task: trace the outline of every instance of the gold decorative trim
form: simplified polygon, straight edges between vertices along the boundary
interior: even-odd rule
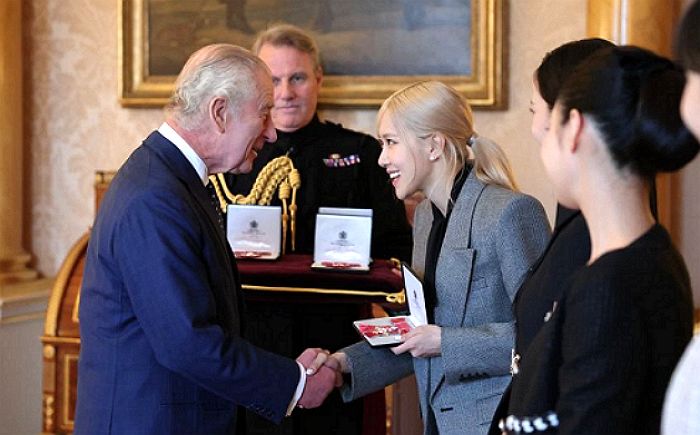
[[[43,357],[49,360],[53,360],[55,356],[55,347],[51,345],[45,345],[43,348]]]
[[[79,316],[80,296],[80,291],[76,294],[76,298],[71,315],[71,320],[75,323],[79,323]]]
[[[62,407],[63,423],[70,425],[74,425],[74,421],[69,418],[69,413],[70,387],[71,383],[70,374],[70,362],[78,360],[78,355],[66,354],[64,357],[64,361],[63,368],[64,373],[63,383],[64,381],[63,390],[63,400]]]
[[[405,292],[403,289],[399,292],[394,293],[357,290],[333,289],[312,288],[294,287],[280,287],[262,286],[243,284],[242,287],[244,290],[293,293],[325,294],[330,295],[359,296],[384,296],[387,302],[401,304],[405,303]]]
[[[55,411],[54,407],[55,399],[52,394],[43,394],[43,404],[44,430],[47,432],[54,432],[54,419]]]
[[[219,203],[219,208],[221,212],[225,214],[227,211],[227,206],[228,204],[225,198],[224,193],[216,175],[209,175],[209,180],[214,188],[216,197]],[[223,181],[222,185],[226,183]]]
[[[57,324],[61,301],[74,267],[80,256],[85,249],[88,242],[90,233],[88,231],[72,246],[59,271],[52,289],[48,307],[46,314],[46,321],[44,331],[45,336],[56,336],[57,332]]]
[[[225,175],[222,173],[218,173],[216,176],[226,197],[229,201],[233,201],[235,195],[230,191],[228,187],[225,179]]]
[[[48,336],[41,336],[41,342],[47,344],[75,344],[80,345],[81,341],[79,337],[70,337]]]

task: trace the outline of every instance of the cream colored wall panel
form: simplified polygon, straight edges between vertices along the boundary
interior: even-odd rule
[[[48,275],[54,275],[71,244],[91,225],[94,211],[92,181],[95,169],[116,169],[140,141],[161,119],[160,110],[123,110],[117,102],[117,2],[113,0],[33,0],[25,2],[26,67],[28,76],[27,141],[31,151],[31,209],[32,251],[36,256],[38,269]]]
[[[582,0],[534,0],[518,1],[511,0],[509,4],[510,28],[508,73],[509,110],[505,112],[477,112],[476,117],[476,125],[479,132],[494,139],[504,147],[514,167],[516,179],[524,192],[534,195],[544,204],[552,220],[554,216],[555,199],[539,157],[539,149],[530,132],[531,115],[529,109],[533,72],[547,52],[568,41],[585,37],[586,13],[586,2]]]

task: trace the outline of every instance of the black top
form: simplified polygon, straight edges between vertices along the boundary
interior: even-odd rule
[[[590,239],[586,222],[580,210],[573,210],[557,205],[556,225],[545,251],[529,270],[527,275],[515,298],[513,307],[516,323],[515,353],[521,357],[525,354],[533,338],[545,323],[545,316],[551,311],[555,301],[560,300],[568,282],[577,270],[585,265],[590,255]],[[501,434],[497,423],[508,414],[512,382],[504,393],[495,413],[489,434]]]
[[[381,149],[379,143],[370,136],[344,128],[339,124],[321,122],[316,115],[308,125],[292,133],[277,132],[278,140],[273,143],[267,143],[259,153],[251,173],[234,177],[229,183],[232,192],[248,194],[263,166],[276,157],[288,154],[301,175],[302,183],[297,195],[298,212],[297,216],[296,253],[313,253],[316,217],[319,207],[336,207],[369,208],[373,210],[372,240],[372,256],[376,258],[397,257],[408,262],[411,258],[412,240],[410,227],[406,218],[403,202],[396,198],[386,171],[377,164]],[[289,242],[289,237],[287,252],[291,252]]]
[[[557,206],[557,223],[547,247],[541,257],[531,268],[514,301],[514,309],[516,321],[516,343],[515,350],[521,357],[525,354],[530,343],[535,335],[545,322],[544,318],[552,309],[554,302],[560,299],[567,282],[579,268],[585,265],[590,256],[590,239],[586,222],[580,211]]]
[[[639,434],[659,432],[661,412],[665,391],[675,366],[692,335],[693,309],[689,278],[684,262],[672,244],[666,230],[655,224],[651,229],[627,247],[604,254],[589,266],[578,270],[552,310],[550,318],[533,338],[520,363],[520,373],[514,376],[508,414],[513,416],[512,422],[533,424],[538,415],[547,422],[558,421],[558,433],[577,434]]]
[[[453,207],[470,172],[471,166],[466,166],[456,175],[447,206],[447,212],[445,216],[435,204],[431,203],[433,215],[433,220],[430,233],[427,241],[425,261],[424,280],[424,294],[428,319],[428,323],[434,323],[434,310],[438,303],[435,285],[435,276],[438,259],[442,246]]]

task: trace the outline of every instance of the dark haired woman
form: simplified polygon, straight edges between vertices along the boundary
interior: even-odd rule
[[[511,371],[515,374],[520,359],[525,357],[527,349],[532,339],[545,322],[545,318],[555,302],[560,299],[565,283],[579,267],[584,266],[590,255],[590,240],[585,220],[579,210],[572,210],[558,205],[554,230],[545,252],[530,270],[514,301],[514,309],[516,321],[516,338]],[[604,39],[593,38],[569,42],[547,53],[533,75],[532,95],[530,105],[532,116],[531,132],[534,138],[541,145],[549,126],[549,118],[557,96],[562,85],[576,67],[600,49],[615,45]],[[510,385],[502,399],[493,418],[490,433],[497,434],[501,432],[497,423],[508,414],[510,391]]]
[[[544,317],[561,294],[563,288],[562,282],[569,278],[575,270],[584,265],[590,255],[590,240],[586,224],[579,210],[568,209],[558,204],[555,229],[545,253],[534,266],[519,292],[514,305],[517,319],[515,359],[524,354],[533,336],[543,324]],[[571,74],[576,67],[600,49],[614,46],[610,41],[594,38],[569,42],[548,53],[543,59],[533,76],[532,96],[530,109],[533,115],[531,127],[532,135],[541,146],[549,126],[549,118],[562,84]],[[514,365],[513,370],[518,370]]]
[[[659,171],[677,171],[698,153],[698,143],[681,123],[678,107],[684,83],[683,72],[669,61],[648,51],[633,47],[611,47],[598,51],[576,69],[560,90],[540,153],[559,202],[569,208],[580,209],[588,225],[592,249],[586,266],[577,271],[545,317],[545,323],[531,341],[527,356],[520,361],[518,376],[514,376],[508,417],[501,422],[505,433],[556,432],[570,434],[633,434],[658,433],[664,393],[672,371],[692,333],[692,304],[689,279],[683,260],[673,246],[666,231],[654,221],[649,204],[649,178]]]
[[[688,346],[675,370],[668,389],[664,405],[662,423],[662,433],[666,435],[687,435],[700,433],[700,377],[698,373],[700,369],[700,335],[696,335]],[[700,2],[695,1],[688,9],[681,23],[678,35],[677,51],[680,59],[686,70],[687,81],[684,90],[681,105],[681,115],[686,125],[696,138],[700,139]]]

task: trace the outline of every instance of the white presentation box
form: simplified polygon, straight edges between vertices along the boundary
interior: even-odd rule
[[[227,212],[227,238],[236,258],[257,259],[271,260],[279,257],[281,246],[281,206],[233,205],[228,205]]]
[[[372,223],[372,209],[356,209],[323,207],[319,209],[319,213],[316,218],[315,240],[314,247],[314,262],[311,267],[315,269],[341,271],[365,272],[369,270]]]
[[[401,336],[416,327],[427,324],[427,314],[425,304],[424,290],[422,283],[408,265],[402,262],[402,272],[405,292],[409,308],[409,315],[405,316],[400,316],[364,319],[353,322],[353,325],[366,341],[373,347],[388,346],[394,346],[401,343]]]
[[[348,208],[326,207],[319,207],[318,214],[329,215],[351,216],[370,217],[370,219],[373,215],[373,209]]]

